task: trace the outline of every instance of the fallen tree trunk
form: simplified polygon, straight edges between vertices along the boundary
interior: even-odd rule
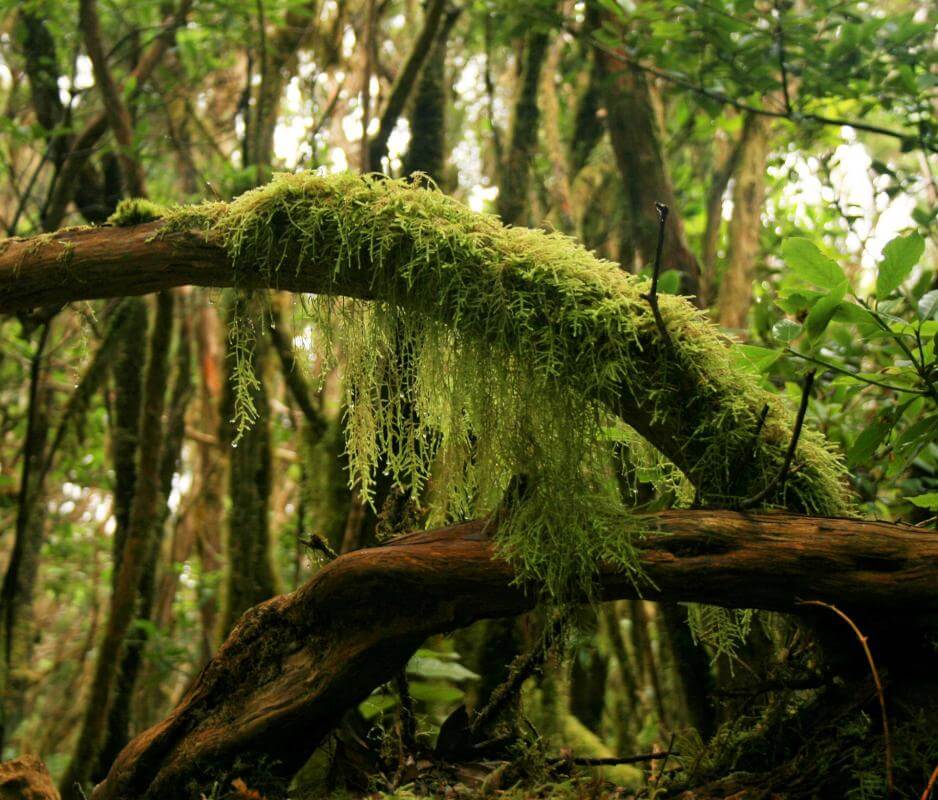
[[[460,628],[480,619],[516,615],[534,607],[537,596],[514,585],[511,565],[494,557],[484,522],[475,521],[439,530],[403,536],[381,547],[349,553],[330,563],[295,593],[277,597],[247,612],[179,705],[165,720],[134,739],[119,756],[106,779],[94,792],[94,800],[142,800],[167,797],[194,798],[214,779],[236,777],[233,763],[262,764],[286,778],[299,768],[350,707],[396,675],[426,636]],[[704,510],[672,510],[645,518],[650,532],[639,544],[647,581],[637,588],[625,574],[607,569],[600,578],[605,599],[632,597],[695,602],[789,612],[807,611],[798,601],[812,599],[833,603],[882,630],[934,625],[938,617],[938,533],[901,525],[856,520]]]

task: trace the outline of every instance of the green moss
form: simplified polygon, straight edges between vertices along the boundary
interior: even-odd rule
[[[107,219],[106,224],[119,227],[124,227],[153,221],[163,218],[167,212],[165,207],[144,198],[129,198],[119,202],[113,214]]]
[[[629,531],[641,528],[621,502],[614,478],[608,432],[618,414],[681,469],[708,504],[728,506],[756,493],[781,468],[794,416],[784,400],[766,392],[734,365],[729,343],[704,315],[680,297],[661,296],[661,309],[673,346],[662,340],[642,293],[648,285],[559,234],[504,226],[494,217],[476,213],[433,189],[376,177],[286,175],[233,201],[173,210],[166,229],[200,229],[228,250],[234,264],[236,286],[288,285],[295,280],[322,293],[309,303],[325,351],[342,353],[347,396],[347,447],[351,475],[370,496],[379,454],[385,452],[389,474],[422,489],[432,471],[431,494],[436,521],[494,512],[512,475],[526,475],[527,490],[499,524],[497,543],[525,579],[560,599],[589,585],[600,559],[634,570],[636,560]],[[805,431],[799,443],[795,470],[772,505],[834,516],[848,509],[841,462],[816,432]],[[400,350],[408,347],[416,379],[405,383],[399,373]],[[754,432],[764,403],[772,410],[755,447]]]

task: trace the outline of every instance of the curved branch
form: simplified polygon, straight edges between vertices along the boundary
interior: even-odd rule
[[[175,710],[165,720],[137,737],[118,757],[106,781],[95,790],[93,800],[148,800],[166,797],[190,798],[240,758],[243,763],[266,763],[286,777],[298,768],[348,709],[365,698],[373,688],[393,678],[425,637],[465,626],[477,620],[519,614],[535,606],[537,596],[516,586],[510,565],[495,558],[482,520],[440,530],[406,535],[383,546],[346,554],[331,562],[296,592],[272,599],[248,612]],[[938,610],[938,533],[885,523],[791,515],[684,510],[663,512],[646,518],[647,528],[657,531],[638,543],[649,582],[640,587],[642,597],[798,612],[800,598],[822,599],[898,629],[912,623],[933,624]],[[639,596],[629,576],[607,568],[600,576],[605,599]]]
[[[727,340],[682,298],[661,295],[658,306],[671,343],[667,346],[643,298],[644,284],[563,237],[502,225],[489,216],[476,214],[435,192],[394,182],[341,177],[286,176],[229,204],[212,204],[177,210],[169,220],[130,227],[66,231],[32,240],[9,240],[0,252],[0,312],[79,299],[144,293],[179,285],[261,287],[380,300],[411,309],[461,333],[513,351],[530,364],[545,364],[551,381],[579,387],[586,401],[604,404],[673,461],[699,489],[703,501],[724,506],[759,493],[781,464],[791,437],[791,414],[782,400],[758,388],[733,362]],[[808,430],[800,439],[793,478],[764,497],[766,502],[809,513],[840,513],[845,505],[839,463],[817,434]],[[749,452],[762,407],[768,403],[773,409],[748,470],[732,470]]]

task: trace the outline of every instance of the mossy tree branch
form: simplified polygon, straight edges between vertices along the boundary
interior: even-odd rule
[[[793,416],[780,399],[760,389],[732,360],[729,343],[682,298],[659,296],[659,308],[673,345],[670,355],[643,297],[647,285],[561,236],[504,227],[490,217],[474,213],[435,191],[348,176],[283,178],[228,205],[212,204],[181,209],[165,220],[121,229],[72,230],[33,240],[9,240],[0,254],[0,312],[94,297],[138,294],[178,285],[261,287],[380,300],[415,312],[487,344],[506,347],[562,385],[575,386],[584,397],[608,407],[672,460],[699,489],[703,501],[722,506],[757,494],[783,463]],[[765,502],[814,513],[838,513],[846,504],[837,460],[814,431],[804,432],[795,461],[799,467],[784,487],[785,497],[768,495]],[[762,409],[767,402],[772,409],[746,472],[730,467],[749,452]]]

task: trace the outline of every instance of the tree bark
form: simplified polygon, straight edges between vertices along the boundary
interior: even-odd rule
[[[723,198],[730,180],[736,169],[740,150],[739,143],[730,141],[724,136],[713,141],[713,167],[705,202],[705,226],[702,239],[701,252],[700,298],[702,307],[709,307],[713,293],[716,274],[717,256],[723,217]]]
[[[119,146],[118,156],[125,189],[132,197],[146,197],[146,188],[143,170],[133,151],[133,127],[130,115],[108,66],[105,48],[101,33],[96,0],[79,0],[79,25],[83,33],[85,46],[91,61],[96,85],[101,94],[109,126]]]
[[[196,547],[203,574],[210,577],[221,569],[222,544],[221,532],[217,522],[224,514],[223,498],[226,468],[226,459],[218,446],[203,441],[197,444],[199,487],[192,513],[192,523],[196,530]],[[218,430],[220,402],[223,390],[223,356],[221,344],[221,324],[216,307],[203,303],[195,324],[195,332],[200,374],[197,415],[210,430]],[[219,603],[215,591],[200,586],[199,609],[202,626],[202,663],[208,662],[217,647]]]
[[[538,91],[542,66],[546,57],[549,44],[549,34],[543,31],[534,31],[528,35],[524,51],[518,98],[514,107],[510,143],[501,171],[497,201],[497,213],[506,224],[524,224],[527,211],[531,164],[536,149],[539,123]]]
[[[113,492],[115,528],[113,550],[112,590],[116,587],[136,484],[136,458],[139,441],[143,385],[143,369],[146,357],[146,337],[148,326],[147,303],[141,298],[129,298],[126,320],[122,326],[112,369],[114,387],[113,416],[109,422],[114,478]]]
[[[228,325],[255,325],[250,353],[242,357],[249,358],[257,384],[240,389],[249,393],[257,416],[246,429],[238,431],[233,424],[236,375],[229,373],[224,385],[222,398],[220,440],[229,451],[229,508],[227,516],[227,565],[221,627],[222,637],[227,634],[244,611],[278,593],[278,582],[272,558],[269,518],[272,464],[270,434],[270,409],[266,376],[270,348],[260,296],[234,298],[229,304]],[[226,362],[233,370],[235,363],[234,342],[230,338]]]
[[[158,295],[157,312],[154,320],[144,387],[141,433],[137,464],[137,482],[121,564],[112,598],[106,630],[98,652],[94,676],[82,725],[71,762],[66,770],[60,787],[64,800],[80,800],[82,785],[88,781],[105,734],[105,723],[123,644],[135,613],[136,599],[159,498],[159,463],[163,442],[162,415],[164,406],[169,343],[172,325],[173,297],[168,291]]]
[[[175,357],[175,371],[168,409],[160,466],[160,505],[154,519],[144,566],[138,591],[136,616],[137,620],[152,621],[159,559],[166,521],[169,515],[168,499],[172,489],[172,481],[180,461],[185,425],[185,415],[191,393],[191,358],[190,329],[184,316],[180,315]],[[119,674],[107,722],[107,733],[99,758],[99,779],[105,775],[114,759],[130,738],[132,704],[149,636],[146,628],[140,628],[127,638],[119,669]]]
[[[733,193],[733,212],[728,231],[728,261],[719,291],[719,321],[722,326],[733,329],[745,329],[752,298],[752,287],[759,250],[762,206],[764,202],[766,161],[769,152],[771,120],[758,115],[749,115],[746,119],[740,143]]]
[[[430,0],[427,6],[422,27],[414,42],[410,52],[391,91],[388,101],[380,119],[379,129],[375,136],[369,143],[368,166],[370,170],[380,171],[383,158],[387,155],[387,146],[391,135],[417,82],[425,62],[435,48],[434,44],[441,22],[446,4],[446,0]]]
[[[240,289],[268,288],[271,280],[282,290],[345,295],[362,299],[376,299],[367,252],[362,254],[361,269],[337,276],[331,268],[332,253],[321,253],[317,259],[299,258],[295,268],[279,270],[272,280],[264,270],[237,270],[222,247],[207,240],[205,233],[165,230],[165,223],[156,222],[124,228],[62,231],[46,239],[9,240],[0,251],[0,311],[105,296],[140,294],[175,285],[231,286],[237,277]],[[635,385],[591,399],[604,403],[671,460],[699,489],[703,500],[753,496],[765,488],[757,470],[712,470],[713,453],[706,450],[713,439],[698,437],[702,427],[733,440],[742,423],[755,425],[768,394],[754,393],[745,414],[741,411],[739,390],[730,373],[708,376],[705,393],[696,392],[699,377],[691,365],[673,359],[668,365],[670,378],[664,382],[654,380],[662,372],[662,353],[657,331],[646,326],[636,328],[638,334],[629,358],[643,365],[649,376],[648,389]],[[774,427],[763,429],[754,458],[782,457],[790,441],[789,415],[773,416]],[[789,490],[796,481],[810,481],[821,467],[809,458],[784,487]],[[411,287],[402,283],[394,295],[395,302],[406,304]],[[703,329],[691,325],[685,331],[671,330],[672,341],[680,346],[681,337]],[[605,333],[599,329],[581,333],[582,341],[602,341]],[[442,324],[457,324],[442,306],[437,313]],[[564,312],[548,302],[542,312],[547,317]],[[786,504],[786,496],[764,497],[766,504]],[[743,455],[739,449],[726,452],[724,464]],[[714,337],[712,356],[721,359],[719,341]],[[521,274],[512,276],[524,288],[528,279]],[[669,303],[682,302],[665,297]]]
[[[92,154],[96,151],[95,145],[108,129],[108,114],[104,110],[95,115],[75,138],[55,177],[55,184],[42,215],[42,222],[45,230],[51,230],[59,227],[65,217],[69,204],[81,189],[81,178]],[[165,21],[161,32],[143,53],[129,78],[135,82],[131,98],[141,91],[166,52],[175,40],[175,32],[185,21],[195,0],[180,0],[178,9]]]
[[[50,396],[48,385],[48,369],[45,360],[52,322],[48,321],[41,327],[35,349],[30,362],[26,431],[19,484],[14,540],[0,590],[0,691],[0,753],[7,738],[18,725],[25,685],[19,672],[27,666],[32,646],[33,596],[45,526],[43,465],[47,448]]]
[[[700,271],[697,259],[688,245],[684,231],[684,225],[663,151],[662,135],[653,105],[652,89],[645,74],[608,52],[599,51],[597,55],[602,64],[605,75],[604,87],[607,111],[607,124],[616,160],[628,196],[632,247],[638,266],[645,267],[654,263],[659,226],[655,203],[660,201],[670,208],[666,230],[667,234],[662,261],[662,269],[676,269],[682,273],[681,293],[696,296],[699,292]]]
[[[366,697],[373,688],[393,678],[426,636],[459,628],[481,619],[516,615],[536,606],[536,594],[516,586],[510,564],[495,558],[482,520],[441,530],[405,535],[383,546],[350,553],[330,563],[294,593],[272,599],[247,613],[171,715],[133,740],[119,756],[108,777],[93,793],[94,800],[148,800],[165,797],[194,798],[213,776],[229,775],[234,762],[275,764],[274,774],[285,779],[298,768],[348,709]],[[604,569],[600,577],[604,599],[642,596],[647,599],[700,602],[807,614],[801,599],[817,599],[838,605],[864,624],[877,659],[889,656],[888,634],[908,643],[917,626],[934,626],[938,607],[938,533],[902,525],[843,519],[805,517],[786,513],[754,514],[705,510],[672,510],[645,517],[645,528],[653,531],[638,542],[647,579],[638,588],[626,574]],[[891,665],[894,680],[901,680],[902,670],[934,668],[928,659]]]
[[[462,10],[457,8],[448,10],[432,45],[432,50],[421,72],[409,119],[411,139],[402,166],[403,175],[410,175],[416,172],[424,173],[438,184],[442,184],[446,152],[446,116],[447,101],[446,58],[449,35]]]

